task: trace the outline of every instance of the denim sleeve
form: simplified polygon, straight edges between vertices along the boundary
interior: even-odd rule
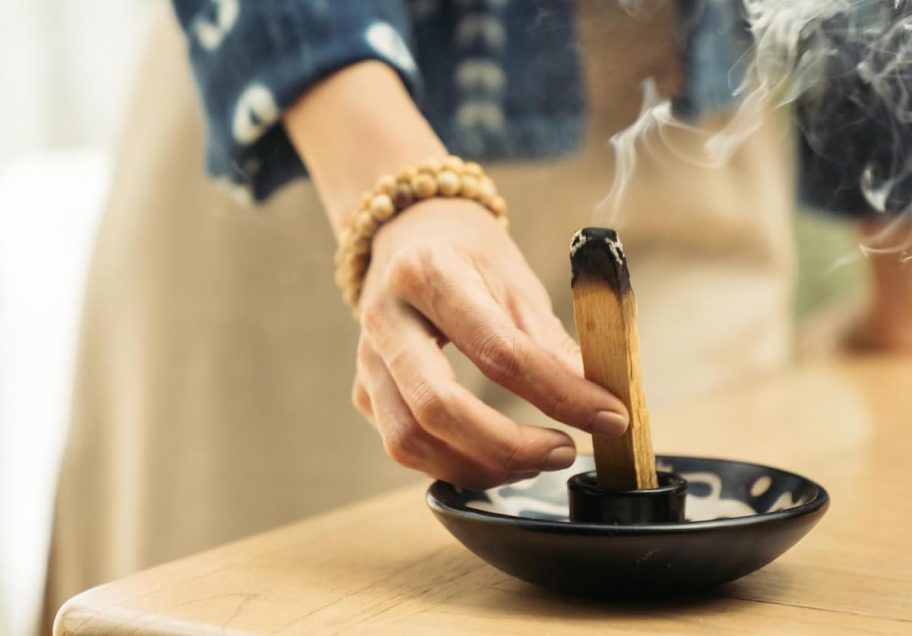
[[[674,114],[686,121],[693,121],[706,114],[731,110],[739,106],[740,98],[736,90],[744,83],[749,50],[752,44],[750,29],[745,19],[741,2],[733,0],[678,0],[677,7],[682,54],[682,85],[680,93],[673,100]]]
[[[907,4],[878,2],[851,3],[805,28],[799,46],[799,56],[817,56],[820,80],[798,98],[794,110],[798,136],[799,194],[803,203],[840,216],[876,218],[884,214],[900,214],[912,207],[912,128],[909,124],[908,97],[912,91],[912,66],[904,55],[912,12]],[[742,2],[731,0],[680,0],[678,5],[683,55],[683,88],[674,101],[675,115],[691,121],[705,114],[737,108],[740,100],[736,90],[744,80],[746,65],[750,62],[752,39]]]
[[[207,127],[206,167],[209,174],[234,186],[243,186],[255,200],[263,200],[285,183],[304,174],[304,169],[280,123],[282,113],[309,87],[323,77],[349,64],[370,59],[382,61],[395,68],[411,93],[420,90],[418,70],[407,39],[410,31],[404,0],[341,1],[337,0],[173,0],[174,11],[187,38],[190,60],[203,105]]]
[[[801,169],[800,192],[804,202],[818,209],[842,216],[858,218],[879,218],[885,215],[907,214],[912,204],[912,128],[909,124],[908,97],[912,89],[912,67],[906,54],[909,30],[907,24],[912,12],[908,5],[885,3],[858,3],[822,22],[811,40],[799,44],[808,51],[825,50],[826,55],[820,83],[800,97],[796,105]]]

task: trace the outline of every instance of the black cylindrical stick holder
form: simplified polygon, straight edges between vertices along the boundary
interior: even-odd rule
[[[636,490],[620,491],[603,488],[598,484],[595,471],[575,475],[568,480],[570,515],[571,521],[586,523],[615,524],[624,524],[676,523],[684,521],[685,501],[687,483],[683,478],[668,472],[657,472],[659,488]]]

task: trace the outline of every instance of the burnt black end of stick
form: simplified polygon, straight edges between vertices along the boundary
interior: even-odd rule
[[[572,285],[582,279],[603,279],[619,296],[630,289],[630,277],[625,253],[617,232],[611,229],[590,227],[577,231],[571,240],[570,249],[572,276]]]

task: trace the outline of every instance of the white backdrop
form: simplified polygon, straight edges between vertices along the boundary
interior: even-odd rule
[[[92,241],[105,198],[111,163],[110,154],[146,29],[157,11],[167,10],[163,0],[0,0],[0,161],[0,635],[29,634],[34,628],[41,595],[56,472],[66,428],[81,297]]]

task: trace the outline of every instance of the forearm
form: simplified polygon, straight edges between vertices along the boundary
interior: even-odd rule
[[[396,73],[384,63],[369,61],[350,66],[332,75],[312,88],[287,111],[284,117],[284,125],[301,159],[307,166],[336,234],[357,203],[361,193],[372,186],[379,176],[395,172],[401,167],[415,164],[429,157],[443,157],[446,149],[415,105]]]

